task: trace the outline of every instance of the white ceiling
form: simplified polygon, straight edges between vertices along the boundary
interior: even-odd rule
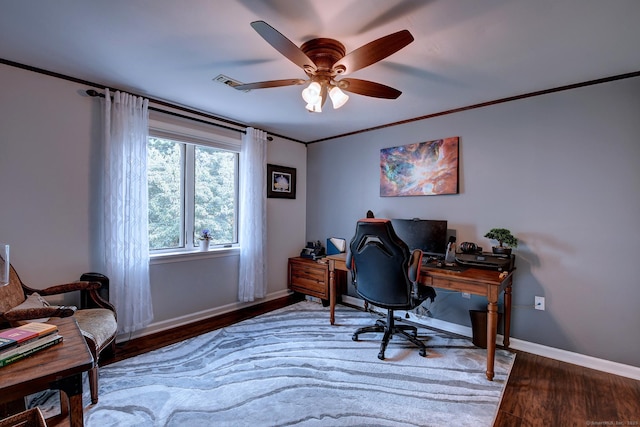
[[[0,0],[0,58],[188,107],[307,142],[488,101],[640,70],[640,1],[634,0],[175,0]],[[211,80],[220,73],[244,83],[257,81],[306,77],[303,71],[271,47],[249,25],[254,20],[264,20],[297,45],[317,36],[339,39],[349,52],[377,38],[407,28],[416,40],[387,59],[348,76],[378,82],[401,90],[403,94],[396,100],[377,99],[354,94],[343,108],[334,111],[328,102],[321,113],[307,113],[300,95],[303,85],[241,92]]]

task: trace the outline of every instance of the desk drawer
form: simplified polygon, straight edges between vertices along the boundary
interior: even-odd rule
[[[323,299],[329,299],[328,265],[315,262],[316,261],[300,258],[293,258],[289,260],[288,277],[288,285],[291,290]]]
[[[484,295],[486,294],[486,286],[480,284],[464,282],[457,280],[452,280],[444,278],[438,278],[430,277],[431,282],[430,286],[443,289],[447,289],[456,291],[469,293],[473,294]]]

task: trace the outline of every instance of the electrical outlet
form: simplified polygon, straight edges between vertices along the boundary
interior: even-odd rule
[[[471,297],[470,293],[462,293],[462,297],[466,299],[470,299]]]
[[[545,298],[540,296],[535,296],[534,308],[537,310],[541,310],[544,311],[545,309]]]

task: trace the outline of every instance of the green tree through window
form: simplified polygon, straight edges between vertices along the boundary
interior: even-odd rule
[[[232,152],[209,147],[195,146],[195,153],[195,234],[205,228],[210,230],[213,238],[211,243],[215,245],[222,245],[234,242],[234,233],[236,221],[236,162],[237,154]]]
[[[148,145],[149,228],[149,242],[151,250],[184,249],[190,250],[199,243],[197,237],[202,229],[209,229],[213,238],[210,244],[223,246],[237,243],[237,210],[238,152],[203,145],[199,145],[151,136]]]
[[[147,150],[148,154],[148,186],[149,208],[149,241],[150,249],[176,248],[181,246],[181,232],[183,196],[182,185],[182,165],[184,161],[184,146],[169,140],[150,137]]]

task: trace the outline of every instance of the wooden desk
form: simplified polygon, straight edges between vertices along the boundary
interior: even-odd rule
[[[420,283],[429,286],[484,296],[488,299],[487,307],[488,311],[487,326],[487,364],[486,375],[488,380],[492,381],[494,377],[494,366],[498,318],[497,305],[500,293],[504,291],[504,338],[503,345],[508,348],[510,332],[513,271],[508,273],[474,268],[470,268],[462,272],[457,272],[422,266]],[[346,254],[340,254],[327,257],[329,265],[330,297],[330,321],[333,325],[336,319],[334,314],[336,299],[336,272],[340,270],[346,270]]]
[[[9,403],[21,399],[30,394],[49,389],[62,390],[68,399],[61,399],[61,403],[68,400],[68,408],[60,408],[63,415],[69,414],[69,423],[71,427],[83,426],[82,373],[89,370],[94,364],[93,358],[81,333],[76,321],[72,316],[67,318],[53,318],[49,323],[58,325],[59,332],[63,337],[63,342],[36,353],[31,356],[4,367],[0,368],[0,403]],[[60,422],[57,418],[52,422]],[[53,425],[48,421],[48,425]]]

